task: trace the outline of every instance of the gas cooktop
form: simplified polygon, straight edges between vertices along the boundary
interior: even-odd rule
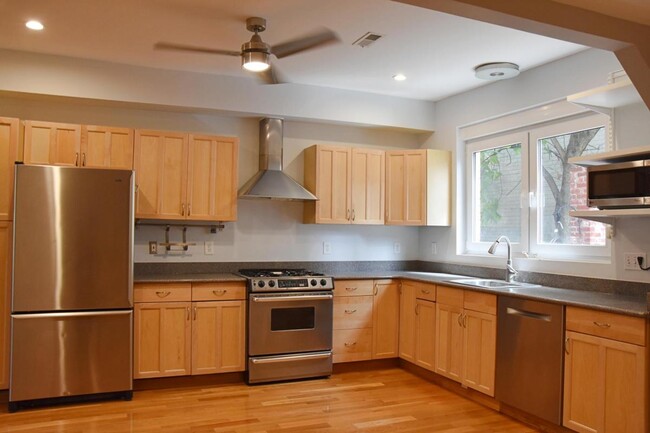
[[[242,269],[238,272],[243,276],[248,278],[249,289],[254,292],[259,292],[309,290],[332,290],[334,287],[332,277],[325,276],[324,274],[302,269]]]

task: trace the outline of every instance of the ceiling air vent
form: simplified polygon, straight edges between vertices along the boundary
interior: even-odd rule
[[[384,36],[379,34],[368,32],[354,42],[352,45],[357,45],[363,48],[367,47],[374,43],[378,40]]]

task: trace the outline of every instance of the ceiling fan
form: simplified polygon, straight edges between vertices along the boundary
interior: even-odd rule
[[[271,65],[270,56],[274,55],[278,59],[338,41],[338,36],[330,30],[325,29],[273,46],[263,42],[259,34],[266,29],[266,19],[258,17],[251,17],[246,20],[246,29],[254,33],[250,40],[241,45],[241,51],[234,51],[193,46],[164,42],[159,42],[154,45],[156,49],[194,52],[242,57],[242,67],[246,70],[259,73],[259,78],[267,84],[281,84],[276,70]]]

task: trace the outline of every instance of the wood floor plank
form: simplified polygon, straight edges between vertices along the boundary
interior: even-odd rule
[[[0,409],[0,432],[41,433],[118,433],[127,432],[150,433],[297,433],[314,431],[320,433],[351,433],[358,432],[381,433],[436,432],[445,433],[487,433],[492,432],[527,433],[533,430],[501,414],[472,402],[399,368],[388,368],[376,370],[338,373],[327,379],[250,386],[234,384],[190,388],[136,391],[132,401],[113,401],[25,410],[12,414],[6,413],[6,405]]]

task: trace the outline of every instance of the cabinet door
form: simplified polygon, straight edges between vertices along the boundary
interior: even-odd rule
[[[134,145],[133,130],[128,128],[121,128],[98,126],[89,126],[83,125],[82,130],[81,166],[92,168],[107,168],[133,170],[133,151]]]
[[[191,329],[190,312],[191,302],[169,302],[167,303],[141,303],[135,304],[134,347],[134,378],[144,378],[189,375],[191,370]]]
[[[237,190],[238,172],[237,168],[238,148],[236,140],[231,138],[189,135],[188,185],[187,194],[188,194],[187,213],[188,219],[197,220],[226,221],[235,221],[237,216]]]
[[[384,222],[385,155],[384,151],[365,149],[359,149],[353,148],[351,154],[351,219],[352,223],[361,224],[383,224]]]
[[[404,280],[401,285],[399,327],[399,358],[415,363],[415,353],[416,319],[415,315],[416,309],[416,285]]]
[[[398,282],[376,282],[375,287],[373,307],[373,346],[372,355],[373,359],[382,358],[392,358],[398,356],[399,320],[399,286]]]
[[[426,173],[427,167],[426,150],[413,150],[411,151],[394,151],[386,153],[386,176],[387,192],[386,205],[387,211],[386,224],[397,225],[426,225],[426,186],[427,182]]]
[[[310,158],[309,151],[306,155],[305,177],[314,179],[315,187],[312,191],[320,200],[310,203],[306,203],[306,212],[314,212],[315,216],[311,222],[329,224],[349,224],[351,217],[350,180],[351,172],[351,148],[319,145],[310,151],[315,152],[314,157]],[[307,222],[312,219],[306,215]]]
[[[434,302],[421,299],[416,299],[416,338],[415,363],[420,366],[434,372],[435,366],[435,336],[436,314],[436,306]]]
[[[187,135],[172,133],[136,130],[135,134],[134,159],[134,166],[136,173],[137,196],[136,203],[136,217],[141,218],[164,219],[185,219],[186,213],[186,186],[188,142]]]
[[[440,374],[458,382],[462,382],[462,371],[464,355],[463,350],[464,329],[461,322],[462,307],[443,304],[439,302],[436,305],[436,326],[435,333],[436,337],[435,342],[436,349],[435,366],[435,371]]]
[[[490,396],[494,396],[495,369],[496,349],[496,315],[473,311],[469,310],[465,310],[462,320],[465,330],[464,357],[464,366],[463,383],[467,386],[477,390]]]
[[[9,361],[10,339],[9,325],[10,313],[11,271],[12,225],[10,222],[0,222],[0,389],[4,389],[8,388],[9,382]]]
[[[19,119],[5,118],[0,118],[0,221],[7,221],[13,219],[14,164],[17,156],[19,129]]]
[[[25,164],[42,164],[68,166],[79,166],[80,162],[81,132],[81,126],[79,125],[32,121],[25,121],[24,142],[24,160]]]
[[[192,375],[240,371],[245,369],[245,301],[210,301],[193,303],[192,348]]]

